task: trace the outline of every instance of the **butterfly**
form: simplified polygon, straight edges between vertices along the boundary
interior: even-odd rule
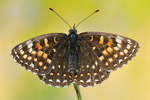
[[[11,54],[15,61],[27,70],[32,72],[38,76],[40,80],[41,80],[46,84],[50,86],[57,87],[66,87],[73,83],[83,87],[94,86],[94,83],[99,84],[108,78],[111,72],[112,71],[116,70],[127,64],[133,57],[135,57],[140,47],[138,43],[134,40],[126,37],[109,33],[101,32],[85,32],[78,34],[76,29],[75,26],[69,30],[69,34],[67,35],[64,33],[51,33],[35,37],[19,44],[12,49]]]

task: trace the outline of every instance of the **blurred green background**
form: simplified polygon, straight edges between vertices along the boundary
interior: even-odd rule
[[[59,32],[63,32],[67,34],[69,29],[67,25],[59,18],[52,12],[48,11],[48,7],[52,7],[54,9],[72,25],[72,27],[75,22],[76,24],[88,15],[97,9],[100,9],[101,11],[88,19],[77,28],[79,33],[85,31],[99,31],[119,34],[133,39],[139,42],[141,46],[139,52],[135,58],[124,67],[116,71],[112,72],[108,80],[104,81],[101,85],[87,88],[81,88],[83,100],[150,100],[150,35],[150,0],[85,0],[34,0],[1,0],[0,3],[0,100],[77,100],[76,94],[72,85],[66,88],[58,88],[50,87],[44,84],[39,80],[37,76],[32,73],[27,71],[16,63],[14,61],[10,55],[9,55],[12,48],[16,45],[26,40],[36,36],[48,33]]]

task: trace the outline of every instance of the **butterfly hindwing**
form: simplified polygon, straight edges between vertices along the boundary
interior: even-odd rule
[[[52,68],[51,72],[46,75],[39,75],[39,78],[43,81],[50,86],[59,87],[66,87],[70,85],[73,81],[71,76],[70,75],[69,70],[68,72],[69,66],[68,62],[69,60],[69,56],[68,49],[66,45],[67,44],[65,44],[61,46],[61,48],[56,55],[53,60],[55,62],[52,64]]]
[[[80,34],[81,39],[83,40],[85,44],[89,45],[90,48],[98,58],[103,65],[103,68],[105,68],[105,70],[110,71],[115,70],[123,66],[129,62],[136,54],[137,53],[139,48],[139,44],[135,41],[131,39],[121,36],[113,34],[100,32],[84,32]]]
[[[51,34],[47,34],[36,37],[19,44],[12,49],[11,54],[16,62],[18,63],[26,69],[35,73],[39,75],[43,75],[49,73],[51,69],[51,65],[53,57],[54,57],[57,52],[58,48],[59,50],[61,46],[65,41],[66,35],[62,33],[55,33]]]
[[[80,44],[79,60],[79,61],[78,65],[80,69],[78,73],[76,73],[78,74],[74,76],[74,82],[78,85],[83,87],[94,86],[94,83],[99,84],[109,77],[109,75],[110,73],[104,70],[103,69],[101,63],[100,64],[96,56],[84,42],[83,43],[81,39]]]

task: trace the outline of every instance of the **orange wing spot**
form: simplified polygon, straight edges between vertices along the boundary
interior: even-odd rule
[[[99,73],[100,72],[103,70],[99,69]]]
[[[94,50],[97,48],[95,46],[91,48]]]
[[[49,47],[48,40],[47,38],[44,38],[45,47]]]
[[[105,65],[108,66],[108,62],[105,62]]]
[[[43,64],[44,63],[40,61],[39,64],[39,66],[42,66]]]
[[[120,52],[120,55],[123,56],[125,54],[122,52]]]
[[[113,52],[113,49],[110,47],[108,47],[107,50],[110,54],[111,53]]]
[[[38,51],[37,54],[38,56],[42,56],[43,52],[44,51]]]
[[[127,55],[128,51],[127,48],[126,50],[125,48],[124,51]]]
[[[51,73],[50,73],[51,76],[55,74]]]
[[[53,48],[53,52],[56,52],[56,50],[57,49]]]
[[[41,43],[40,42],[36,43],[36,46],[39,51],[42,47],[40,44]]]
[[[119,56],[116,54],[114,54],[114,57],[117,58]]]
[[[51,60],[49,59],[47,59],[47,63],[50,64],[51,62]]]
[[[81,78],[83,75],[84,74],[80,74]]]
[[[99,44],[103,44],[104,40],[104,36],[100,36]]]
[[[46,64],[43,68],[45,71],[47,68]]]
[[[36,51],[32,51],[31,54],[34,55],[36,54]]]
[[[57,42],[56,37],[54,37],[54,42],[57,43],[58,43],[58,40]]]
[[[94,37],[92,35],[90,38],[91,43],[93,41]]]
[[[76,78],[77,78],[77,75],[73,76]]]
[[[23,54],[23,58],[26,59],[27,57],[26,53],[24,56]]]
[[[105,50],[104,50],[101,52],[105,55],[108,55],[108,52]]]
[[[113,59],[111,58],[109,58],[109,62],[113,62]]]
[[[57,73],[58,77],[60,74],[61,73]]]
[[[45,53],[43,55],[44,60],[45,59],[46,59],[48,55]]]
[[[31,60],[33,58],[30,56],[26,59]]]
[[[37,62],[37,58],[34,58],[34,61]]]
[[[95,76],[99,74],[95,73],[94,73]]]
[[[87,73],[87,75],[90,75],[90,73]]]
[[[65,78],[66,76],[66,74],[62,74],[64,75]]]
[[[111,46],[113,44],[113,40],[112,39],[108,39],[107,45]]]
[[[102,56],[98,58],[100,59],[98,60],[103,61],[104,60],[104,56]]]

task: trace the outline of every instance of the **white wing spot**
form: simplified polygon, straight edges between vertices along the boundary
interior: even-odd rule
[[[125,59],[129,58],[127,57],[123,58]]]
[[[14,49],[14,53],[17,54],[17,53]]]
[[[82,80],[80,80],[80,82],[85,82]]]
[[[118,36],[116,36],[118,37],[116,38],[123,39],[122,37]]]
[[[118,47],[114,47],[114,48],[117,52],[119,49]]]
[[[27,61],[25,64],[26,65],[28,65]]]
[[[89,65],[87,65],[87,68],[89,68]]]
[[[119,43],[122,43],[122,40],[117,38],[116,37],[116,41]]]
[[[95,69],[95,65],[94,66],[93,64],[92,69]]]
[[[31,47],[29,50],[29,52],[30,54],[33,50]]]
[[[22,48],[22,45],[19,45],[19,48]]]
[[[127,64],[123,64],[122,67],[126,65]]]
[[[121,44],[118,43],[117,45],[120,49],[121,48]]]
[[[24,52],[21,48],[20,53],[22,56],[24,53]]]
[[[137,45],[138,44],[134,45],[134,48],[138,47],[137,46]]]
[[[31,48],[33,45],[32,41],[30,44],[29,42],[28,46],[27,44],[28,48]]]
[[[130,43],[131,43],[131,40],[128,39],[127,41]]]
[[[64,69],[67,67],[63,66]]]
[[[96,60],[95,63],[96,67],[98,64],[98,62]]]
[[[97,79],[95,79],[95,82],[100,81]]]
[[[33,41],[29,40],[25,43],[28,44],[32,42]]]
[[[91,79],[88,79],[87,82],[91,82]]]
[[[34,68],[34,64],[32,63],[29,65],[33,68]]]
[[[130,49],[131,47],[128,43],[126,47],[128,49]]]
[[[19,56],[17,55],[16,56],[19,60]]]
[[[58,68],[61,68],[60,64],[59,66],[58,64]]]
[[[57,78],[56,82],[60,82],[59,78],[58,80]]]
[[[52,69],[55,69],[55,66],[52,66]]]
[[[131,51],[134,52],[136,50],[134,49]]]
[[[104,78],[104,75],[102,75],[101,78]]]
[[[119,63],[120,63],[124,60],[121,59],[119,59]]]
[[[64,80],[63,83],[67,82],[67,80]]]
[[[52,82],[52,79],[49,79],[50,82]]]

